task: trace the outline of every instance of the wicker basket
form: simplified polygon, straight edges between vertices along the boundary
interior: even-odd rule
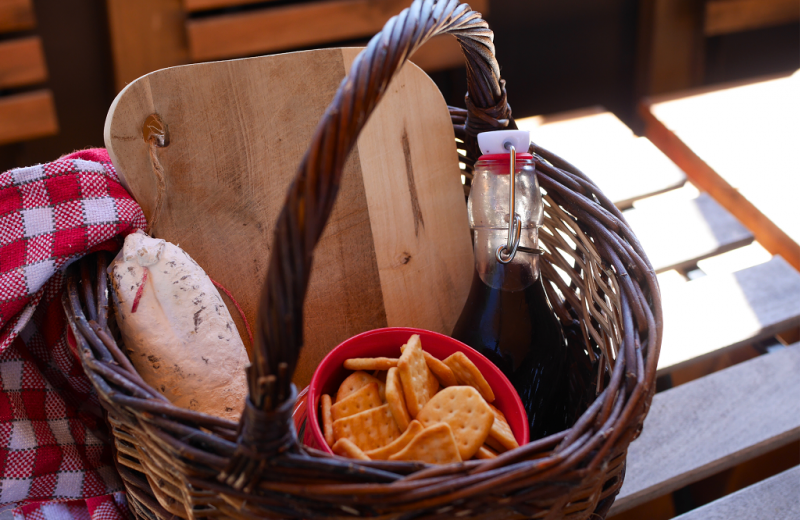
[[[548,151],[532,145],[540,185],[547,193],[542,242],[547,251],[541,264],[546,288],[561,320],[578,320],[589,348],[610,369],[597,398],[572,428],[491,459],[434,467],[416,463],[347,460],[302,447],[298,443],[291,416],[297,393],[290,380],[302,343],[302,307],[312,263],[312,253],[333,206],[346,156],[393,76],[414,51],[434,35],[448,33],[458,37],[467,60],[468,85],[467,110],[450,109],[457,138],[462,139],[469,170],[477,155],[476,134],[483,131],[515,127],[494,55],[493,34],[478,13],[454,0],[419,0],[388,23],[357,58],[320,123],[279,216],[260,308],[254,362],[248,373],[250,396],[240,424],[173,406],[142,380],[113,338],[107,323],[106,258],[87,259],[69,276],[64,302],[84,368],[100,396],[114,434],[118,465],[133,509],[140,518],[348,518],[357,517],[398,518],[459,517],[482,518],[604,518],[623,482],[627,446],[638,435],[651,400],[662,332],[660,294],[652,267],[620,212],[583,173]]]

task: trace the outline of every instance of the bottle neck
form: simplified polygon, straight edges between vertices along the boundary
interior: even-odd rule
[[[473,235],[474,258],[476,270],[482,281],[489,287],[513,292],[523,290],[532,285],[539,277],[538,255],[517,251],[512,260],[505,265],[497,260],[497,250],[508,245],[510,229],[509,223],[514,217],[521,222],[518,247],[538,249],[538,228],[542,222],[542,202],[533,161],[529,154],[517,154],[514,179],[515,192],[514,201],[514,216],[510,216],[510,162],[508,153],[491,156],[484,155],[475,165],[475,173],[468,203],[468,213]]]

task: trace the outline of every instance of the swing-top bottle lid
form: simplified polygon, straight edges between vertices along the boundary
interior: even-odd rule
[[[527,154],[530,143],[530,132],[526,130],[501,130],[499,131],[484,132],[477,135],[480,151],[484,155],[509,154],[508,144],[513,145],[518,155]]]

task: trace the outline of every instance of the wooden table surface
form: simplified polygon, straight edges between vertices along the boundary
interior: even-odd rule
[[[548,116],[538,116],[516,120],[519,129],[530,130],[533,142],[563,157],[588,174],[592,179],[618,207],[627,208],[636,200],[682,186],[686,180],[684,173],[646,138],[639,138],[615,116],[601,107],[590,107],[585,109]]]
[[[795,268],[800,269],[800,214],[797,207],[797,197],[800,192],[800,70],[792,74],[733,85],[680,93],[646,100],[642,107],[642,115],[647,123],[646,135],[677,164],[698,187],[707,191],[751,230],[759,241],[774,254],[780,254]]]

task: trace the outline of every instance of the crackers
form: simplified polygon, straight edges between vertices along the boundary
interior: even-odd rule
[[[430,399],[438,388],[438,381],[428,368],[422,350],[419,335],[412,335],[407,344],[400,358],[397,366],[398,372],[402,385],[407,408],[410,415],[414,418]]]
[[[490,386],[478,369],[466,355],[461,352],[456,352],[444,360],[444,363],[451,369],[460,385],[467,385],[475,388],[487,402],[493,402],[495,398],[494,394]]]
[[[358,460],[370,460],[370,458],[357,446],[347,438],[341,438],[332,446],[332,450],[335,454]]]
[[[509,450],[519,447],[515,437],[503,413],[495,407],[489,404],[489,406],[495,416],[495,419],[490,431],[489,435],[501,445],[505,448]]]
[[[334,402],[329,395],[322,395],[320,415],[326,442],[336,455],[358,460],[416,461],[432,464],[447,464],[473,459],[488,459],[517,446],[515,437],[502,413],[486,401],[494,400],[494,393],[476,366],[462,353],[458,352],[441,361],[424,350],[419,335],[414,334],[400,349],[400,358],[351,358],[343,363],[344,368],[355,371],[341,383]]]
[[[367,456],[373,460],[386,460],[391,456],[405,448],[424,428],[419,421],[414,420],[409,425],[405,432],[401,436],[391,443],[381,448],[367,452]]]
[[[435,464],[446,464],[462,461],[453,433],[449,425],[445,423],[439,423],[423,430],[401,451],[389,457],[389,461],[420,461]]]
[[[336,396],[335,402],[338,402],[342,400],[352,393],[373,382],[378,383],[379,393],[383,399],[384,392],[384,383],[375,377],[370,375],[363,371],[356,371],[345,379],[340,386]]]
[[[441,423],[446,423],[451,427],[462,460],[469,460],[483,444],[488,436],[495,418],[494,413],[475,388],[464,386],[455,386],[446,388],[434,396],[419,413],[416,418],[425,426]]]
[[[345,360],[343,365],[345,369],[352,370],[387,370],[398,365],[398,359],[394,358],[386,358],[382,357],[380,358],[354,358]]]
[[[377,383],[370,383],[350,395],[344,399],[333,404],[331,408],[331,413],[333,421],[354,415],[370,409],[379,407],[383,404],[378,391],[378,387]]]
[[[331,397],[326,394],[321,397],[321,407],[323,428],[325,439],[329,447],[332,447],[335,441],[334,440],[332,425],[333,421],[331,411]]]
[[[406,406],[402,387],[396,368],[390,368],[387,374],[386,385],[386,401],[393,416],[398,426],[402,430],[406,430],[411,420],[410,415]]]
[[[346,437],[363,451],[368,451],[380,448],[387,445],[399,437],[401,433],[386,404],[333,422],[334,437],[338,440]]]

